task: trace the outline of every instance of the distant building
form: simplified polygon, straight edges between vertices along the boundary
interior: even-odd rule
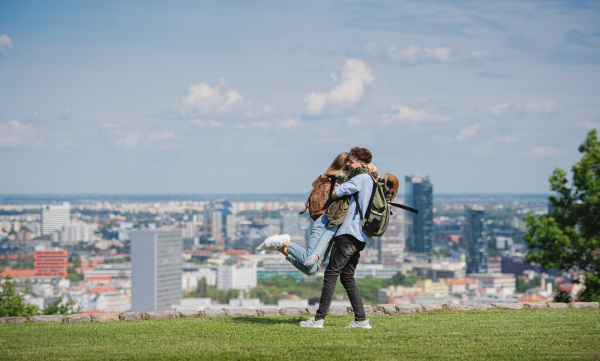
[[[414,174],[405,176],[405,193],[406,205],[419,210],[419,214],[407,213],[406,222],[406,239],[410,252],[431,254],[433,250],[434,233],[433,224],[433,187],[427,175],[421,174]]]
[[[485,210],[474,207],[467,210],[466,214],[465,227],[466,254],[467,268],[467,274],[478,274],[487,273],[488,246],[486,225],[485,220]]]
[[[155,231],[131,232],[132,290],[132,311],[137,312],[157,311],[170,310],[172,304],[179,304],[182,297],[182,261],[183,245],[181,232],[177,231],[163,232]]]
[[[396,208],[390,218],[385,234],[377,241],[381,243],[379,245],[381,263],[385,266],[390,267],[396,267],[401,268],[404,262],[405,237],[404,232],[404,212]]]
[[[67,251],[60,249],[61,250],[36,250],[34,256],[35,277],[54,278],[62,278],[67,276]]]
[[[61,205],[44,205],[42,208],[42,235],[49,235],[56,231],[61,231],[64,226],[70,226],[70,206],[69,202],[65,202]]]
[[[255,264],[250,265],[240,264],[235,264],[233,265],[223,265],[218,267],[217,282],[217,287],[219,290],[226,291],[230,289],[247,290],[257,286],[257,269]]]

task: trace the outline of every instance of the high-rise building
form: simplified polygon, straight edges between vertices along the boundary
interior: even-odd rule
[[[485,212],[482,208],[472,207],[466,211],[465,230],[466,252],[467,274],[474,273],[487,273],[488,244],[487,239],[487,235],[485,219]]]
[[[395,209],[390,217],[388,225],[385,234],[377,241],[380,242],[379,246],[381,262],[385,267],[396,267],[401,268],[404,260],[405,239],[404,230],[404,212],[399,209]]]
[[[61,205],[44,205],[42,208],[42,234],[47,235],[51,234],[56,231],[61,231],[64,226],[70,226],[70,206],[69,202],[65,202]]]
[[[419,214],[407,213],[405,232],[409,250],[416,253],[423,253],[430,254],[433,250],[434,233],[433,226],[433,187],[427,175],[421,174],[413,174],[405,176],[405,195],[406,205],[419,210]]]
[[[217,278],[217,289],[224,291],[231,289],[246,290],[257,286],[257,269],[256,264],[227,264],[218,267]]]
[[[67,250],[56,249],[54,250],[36,250],[34,254],[34,260],[35,274],[37,277],[56,278],[63,278],[67,276]]]
[[[137,312],[157,311],[170,310],[172,304],[179,304],[182,297],[181,283],[182,277],[182,261],[183,245],[181,232],[177,231],[162,232],[158,231],[131,232],[132,288],[132,311]]]

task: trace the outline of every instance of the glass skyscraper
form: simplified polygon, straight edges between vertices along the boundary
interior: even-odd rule
[[[410,252],[431,254],[433,250],[434,233],[433,228],[433,187],[427,175],[421,174],[413,174],[405,176],[405,199],[406,205],[419,210],[419,214],[414,214],[411,212],[405,212],[406,218],[406,241]]]
[[[472,207],[466,211],[465,230],[466,252],[467,270],[467,274],[472,273],[487,273],[487,262],[488,252],[487,233],[485,219],[485,212],[482,208]]]

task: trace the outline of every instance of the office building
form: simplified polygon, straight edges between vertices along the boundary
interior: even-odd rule
[[[218,267],[217,278],[217,288],[222,291],[226,291],[230,289],[245,290],[256,287],[257,285],[257,269],[256,264],[227,264]]]
[[[401,268],[404,260],[405,239],[404,230],[404,211],[396,208],[392,209],[393,214],[390,217],[387,229],[383,236],[381,236],[379,240],[380,261],[383,266],[390,267],[396,267]]]
[[[36,250],[34,254],[34,260],[35,276],[37,277],[52,278],[62,278],[67,276],[67,250],[56,249],[54,250]]]
[[[162,232],[158,231],[131,232],[131,255],[132,267],[131,271],[132,291],[132,311],[137,312],[157,311],[170,310],[172,304],[179,304],[182,297],[181,285],[182,281],[182,261],[183,245],[181,231]]]
[[[477,207],[472,207],[467,209],[465,223],[466,263],[467,261],[467,274],[476,273],[487,273],[488,244],[484,209]]]
[[[416,214],[409,212],[406,213],[405,223],[406,227],[405,231],[407,244],[410,251],[416,253],[420,253],[431,254],[433,250],[434,233],[433,226],[433,187],[427,175],[421,174],[414,174],[405,176],[405,197],[406,205],[418,210],[420,214]]]
[[[69,202],[65,202],[61,205],[44,205],[42,208],[42,234],[47,235],[51,234],[56,231],[62,231],[63,227],[70,225],[70,206]]]

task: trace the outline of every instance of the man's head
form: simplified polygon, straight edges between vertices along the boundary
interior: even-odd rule
[[[372,159],[372,155],[370,151],[365,148],[355,147],[350,150],[349,158],[347,164],[350,170],[352,170],[364,165],[371,163]]]

